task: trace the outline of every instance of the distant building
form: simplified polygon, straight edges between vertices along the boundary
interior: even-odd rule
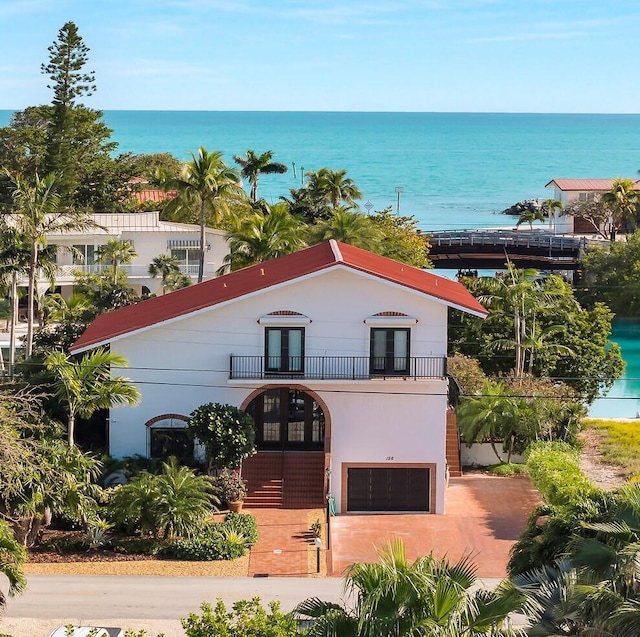
[[[554,189],[553,199],[562,202],[565,208],[575,203],[586,203],[600,197],[604,193],[610,190],[615,179],[554,179],[547,183],[545,187]],[[587,222],[569,215],[564,215],[562,210],[554,210],[551,224],[557,233],[564,234],[589,234],[595,232],[593,226]],[[633,180],[636,185],[636,189],[640,191],[640,180]]]
[[[71,295],[77,272],[98,273],[111,266],[96,263],[96,249],[113,238],[130,241],[138,254],[130,264],[121,265],[120,269],[127,273],[129,285],[138,293],[158,293],[162,283],[160,278],[153,279],[147,271],[153,258],[163,254],[169,254],[175,257],[179,264],[181,272],[197,281],[200,238],[200,229],[198,225],[178,223],[160,220],[158,211],[137,213],[108,213],[92,215],[94,221],[104,229],[99,228],[83,231],[50,234],[47,238],[48,244],[57,246],[56,257],[57,265],[56,284],[65,298]],[[207,228],[204,279],[213,278],[228,252],[226,233],[220,230]],[[44,293],[49,287],[49,281],[43,277],[38,280],[39,293]]]

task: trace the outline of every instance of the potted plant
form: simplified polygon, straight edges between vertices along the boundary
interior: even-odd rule
[[[242,505],[247,492],[246,484],[238,471],[226,469],[223,469],[215,478],[214,482],[216,491],[218,496],[221,501],[227,503],[230,511],[234,512],[238,512],[242,509]]]

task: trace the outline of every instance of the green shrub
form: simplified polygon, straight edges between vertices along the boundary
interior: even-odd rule
[[[510,476],[515,475],[526,474],[526,466],[521,464],[511,463],[502,463],[489,466],[488,471],[493,474],[499,476]]]
[[[232,610],[228,611],[222,600],[218,599],[215,608],[204,601],[201,606],[201,614],[190,613],[188,617],[181,620],[186,637],[210,637],[214,635],[220,636],[249,637],[263,636],[268,637],[293,637],[304,634],[298,627],[297,622],[291,613],[284,614],[280,611],[278,602],[269,602],[269,612],[262,605],[258,597],[248,600],[243,600],[233,603]]]
[[[230,513],[225,516],[224,522],[219,524],[223,526],[236,531],[243,535],[246,540],[247,545],[254,546],[258,539],[258,528],[256,518],[249,514],[234,513]]]
[[[184,539],[175,541],[162,549],[162,554],[179,560],[204,561],[233,560],[243,556],[247,550],[246,540],[236,533],[236,537],[228,538],[219,533],[212,537],[202,537],[190,539]]]
[[[530,515],[525,529],[511,550],[507,570],[510,576],[529,572],[534,569],[553,565],[565,557],[569,553],[577,537],[593,537],[597,534],[584,525],[615,519],[616,503],[616,493],[601,492],[569,506],[553,506],[545,504],[534,509]]]
[[[223,522],[206,525],[198,537],[194,538],[177,540],[165,546],[162,551],[163,554],[177,559],[186,560],[210,561],[235,559],[243,556],[249,548],[257,543],[258,535],[257,523],[254,517],[248,514],[229,513]]]
[[[531,444],[526,453],[526,468],[533,483],[547,504],[560,506],[576,504],[585,499],[596,497],[600,491],[588,479],[579,468],[579,455],[577,450],[566,443],[558,442],[539,442]]]
[[[111,541],[112,549],[116,552],[128,555],[147,555],[154,556],[160,554],[166,543],[160,540],[152,538],[127,537]]]
[[[112,522],[126,526],[129,531],[139,530],[143,534],[152,533],[156,537],[192,537],[198,534],[205,524],[207,516],[214,510],[217,499],[212,493],[210,477],[197,475],[192,469],[178,465],[175,458],[170,458],[168,463],[163,463],[163,471],[160,476],[142,472],[127,484],[113,489],[109,509]]]

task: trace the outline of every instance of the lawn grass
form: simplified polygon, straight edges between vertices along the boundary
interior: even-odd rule
[[[605,462],[621,468],[623,474],[630,479],[640,479],[640,420],[626,420],[584,419],[584,428],[594,429],[599,435],[601,439],[599,447]]]

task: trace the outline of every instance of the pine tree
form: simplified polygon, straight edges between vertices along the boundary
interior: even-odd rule
[[[78,98],[91,95],[96,90],[94,72],[84,72],[84,67],[87,62],[89,49],[84,43],[75,24],[69,21],[58,31],[58,38],[49,48],[49,63],[41,66],[43,74],[48,75],[52,83],[46,86],[54,91],[53,105],[53,115],[49,125],[45,166],[48,173],[58,173],[60,192],[63,202],[67,203],[78,182],[77,172],[72,149],[74,121],[74,109]]]

